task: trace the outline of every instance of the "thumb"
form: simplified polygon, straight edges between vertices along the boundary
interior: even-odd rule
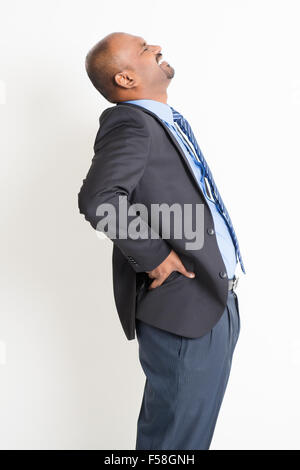
[[[185,276],[189,278],[193,278],[195,277],[195,273],[190,271],[187,271],[183,264],[181,263],[182,264],[177,267],[177,271],[178,271],[184,275]]]

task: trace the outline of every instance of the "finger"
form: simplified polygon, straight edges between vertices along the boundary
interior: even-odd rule
[[[156,289],[156,287],[158,287],[162,285],[163,281],[162,279],[157,278],[152,282],[151,282],[150,286],[148,288],[149,290]]]
[[[182,263],[177,267],[177,271],[178,271],[184,275],[185,276],[189,278],[193,278],[195,277],[195,273],[190,271],[187,271],[183,264]]]
[[[155,275],[151,273],[148,273],[148,277],[151,279],[155,279]]]
[[[148,290],[151,290],[156,288],[158,284],[157,285],[157,280],[155,279],[152,283],[151,281],[150,287],[149,285]]]

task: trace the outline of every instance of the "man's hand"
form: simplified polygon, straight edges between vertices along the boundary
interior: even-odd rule
[[[181,261],[178,255],[172,250],[165,260],[161,264],[151,271],[147,271],[149,277],[155,280],[149,285],[149,290],[161,286],[165,280],[173,271],[177,271],[181,273],[185,276],[191,278],[195,278],[195,273],[187,271]]]

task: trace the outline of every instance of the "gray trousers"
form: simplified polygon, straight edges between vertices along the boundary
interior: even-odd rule
[[[205,450],[209,449],[219,412],[229,377],[233,354],[240,331],[240,321],[237,294],[230,290],[225,311],[220,319],[210,332],[203,336],[195,339],[183,337],[151,326],[140,320],[136,320],[136,331],[139,347],[139,359],[146,377],[143,398],[137,425],[136,450]]]

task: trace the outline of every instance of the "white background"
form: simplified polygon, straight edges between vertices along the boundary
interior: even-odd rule
[[[0,29],[1,36],[0,92],[1,134],[1,212],[0,423],[0,447],[12,449],[134,449],[136,422],[143,391],[144,377],[138,362],[136,341],[127,341],[118,319],[113,298],[111,271],[111,241],[98,240],[92,228],[77,211],[77,195],[90,165],[100,113],[109,105],[89,83],[84,67],[85,55],[93,44],[110,32],[123,31],[142,36],[151,44],[161,44],[164,56],[177,71],[169,90],[168,103],[188,117],[213,172],[236,228],[247,271],[247,276],[241,275],[238,292],[242,325],[230,379],[210,449],[299,449],[300,349],[298,223],[300,80],[299,43],[300,2],[288,0],[150,1],[18,1],[1,1]]]

